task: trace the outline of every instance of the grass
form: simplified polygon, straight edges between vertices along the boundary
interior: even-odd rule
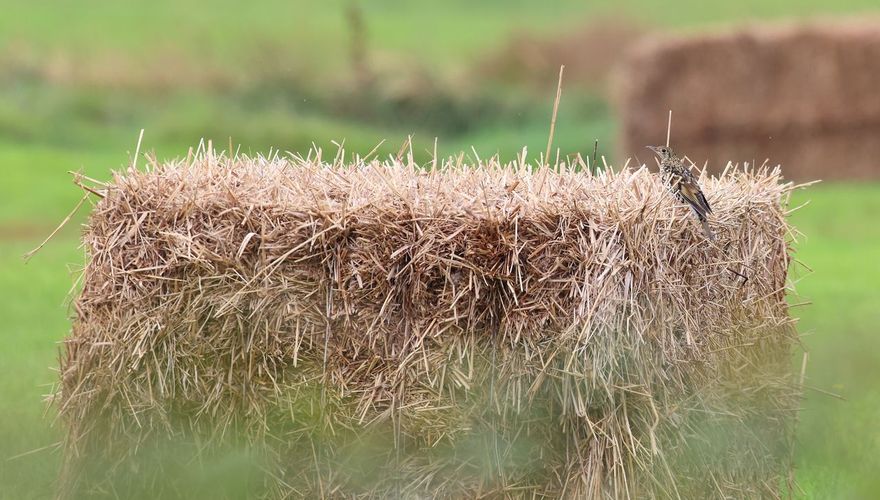
[[[805,275],[797,286],[799,294],[813,303],[796,310],[801,319],[799,328],[810,351],[807,384],[845,397],[842,401],[815,391],[808,391],[799,431],[798,477],[812,498],[872,498],[880,491],[880,477],[873,473],[880,464],[877,452],[880,447],[880,390],[876,382],[880,377],[880,368],[876,327],[880,322],[880,269],[876,264],[880,259],[880,229],[875,222],[880,215],[880,185],[819,185],[798,196],[800,200],[810,199],[812,203],[794,215],[794,223],[808,236],[799,247],[799,259],[814,269],[812,274]]]
[[[279,95],[260,85],[235,89],[182,88],[171,91],[78,87],[43,81],[26,73],[0,76],[0,161],[4,192],[0,199],[0,347],[4,377],[0,379],[0,500],[50,497],[59,459],[51,449],[10,458],[52,445],[61,437],[42,401],[56,379],[57,344],[69,329],[64,299],[72,281],[67,267],[81,262],[74,223],[26,266],[19,256],[37,244],[64,217],[80,196],[64,172],[77,169],[100,179],[127,162],[140,128],[147,128],[145,147],[163,157],[180,155],[202,136],[225,145],[230,135],[246,151],[266,151],[270,146],[303,151],[313,142],[335,151],[331,139],[346,139],[347,149],[366,151],[385,138],[380,154],[394,154],[409,133],[415,132],[415,153],[425,155],[438,135],[442,154],[474,147],[482,157],[498,152],[510,158],[526,143],[532,156],[544,150],[556,75],[551,76],[545,93],[505,96],[496,89],[480,89],[479,98],[490,95],[489,105],[513,103],[503,119],[472,115],[473,129],[457,134],[431,114],[422,123],[387,120],[380,124],[332,113],[303,94],[318,93],[324,81],[337,81],[348,65],[343,15],[335,2],[262,1],[243,9],[230,0],[212,2],[164,0],[142,3],[90,0],[59,3],[48,8],[40,2],[4,1],[0,25],[0,62],[14,56],[42,62],[73,60],[117,65],[120,72],[144,66],[157,73],[164,57],[185,65],[237,74],[282,68],[302,85]],[[795,204],[811,199],[811,204],[792,215],[794,222],[807,236],[799,245],[798,258],[814,270],[801,276],[797,291],[813,304],[795,309],[810,357],[807,378],[809,385],[844,396],[843,401],[812,390],[807,393],[800,424],[797,474],[807,498],[872,498],[880,491],[880,429],[880,357],[876,329],[880,321],[880,184],[823,184],[796,195]],[[371,49],[378,60],[394,59],[398,67],[422,67],[447,80],[472,82],[467,70],[473,59],[521,30],[551,32],[575,28],[590,18],[611,12],[643,23],[687,30],[744,20],[863,13],[875,7],[874,0],[747,0],[736,2],[621,0],[539,2],[491,0],[477,3],[458,0],[447,2],[372,0],[364,3]],[[613,152],[614,120],[605,104],[566,86],[557,127],[556,143],[564,154],[576,151],[591,152],[593,138],[600,139],[603,154]],[[242,463],[235,457],[217,467],[226,475]]]
[[[229,0],[214,1],[207,7],[203,2],[164,0],[135,4],[102,0],[64,2],[49,9],[39,3],[11,0],[4,3],[4,14],[0,19],[0,42],[27,42],[35,51],[49,53],[64,47],[77,54],[105,55],[114,51],[145,59],[174,49],[202,62],[221,66],[250,60],[255,52],[269,47],[282,47],[292,60],[305,62],[308,67],[332,71],[344,59],[346,37],[336,35],[344,30],[344,18],[337,2],[293,2],[274,0],[259,2],[242,9],[239,3]],[[705,2],[698,0],[663,1],[659,0],[599,0],[586,3],[573,0],[542,2],[490,0],[477,3],[458,0],[449,2],[373,0],[363,3],[375,47],[380,52],[406,52],[412,60],[434,65],[455,66],[456,62],[468,60],[485,48],[488,40],[499,40],[513,31],[527,29],[548,31],[565,29],[589,17],[613,12],[636,18],[649,24],[682,27],[743,20],[840,13],[862,12],[877,6],[870,0],[848,0],[844,3],[819,0],[745,0],[738,2]],[[186,28],[176,32],[172,39],[156,38],[157,33],[168,34],[168,27],[178,25],[182,19],[187,20]]]
[[[3,363],[7,374],[0,383],[0,455],[0,497],[28,499],[49,498],[52,492],[52,483],[60,461],[57,453],[48,450],[13,459],[17,455],[50,446],[61,438],[58,429],[51,427],[51,415],[46,415],[43,395],[51,393],[57,376],[52,367],[57,366],[57,344],[68,327],[63,302],[71,282],[64,266],[77,260],[75,239],[68,237],[46,251],[43,263],[25,266],[21,262],[21,254],[31,241],[10,241],[3,237],[0,247],[0,288],[4,291],[0,314],[4,318],[0,346],[7,355]]]

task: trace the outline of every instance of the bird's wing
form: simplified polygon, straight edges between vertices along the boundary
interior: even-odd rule
[[[678,184],[679,193],[685,201],[693,207],[700,219],[704,219],[707,214],[711,213],[711,209],[702,192],[699,186],[694,179],[686,176],[682,176]]]
[[[695,176],[688,170],[686,170],[685,175],[685,179],[688,183],[692,185],[695,191],[696,197],[697,200],[703,209],[707,213],[712,213],[712,210],[701,189],[699,185]]]
[[[712,209],[705,197],[704,193],[700,189],[699,192],[699,197],[707,212],[708,213],[712,213]]]

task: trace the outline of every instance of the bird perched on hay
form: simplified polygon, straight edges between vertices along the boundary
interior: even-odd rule
[[[708,216],[712,211],[696,179],[687,167],[682,159],[677,156],[669,146],[646,146],[658,155],[660,162],[661,175],[673,195],[682,202],[687,203],[701,223],[704,232],[707,239],[714,241],[715,237],[708,224]]]

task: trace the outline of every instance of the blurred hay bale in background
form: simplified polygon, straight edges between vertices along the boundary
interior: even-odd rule
[[[798,24],[753,27],[724,33],[646,39],[634,48],[619,69],[614,85],[621,124],[620,145],[627,154],[641,150],[647,144],[664,143],[668,109],[674,110],[673,145],[700,166],[707,160],[712,170],[719,172],[729,160],[761,163],[766,158],[786,166],[787,176],[805,181],[819,176],[824,179],[879,178],[880,144],[865,137],[880,135],[880,93],[876,92],[880,73],[880,22],[852,22],[846,23]]]
[[[784,207],[792,184],[781,182],[778,171],[736,172],[701,182],[716,213],[717,246],[706,243],[686,208],[674,202],[659,181],[645,170],[587,174],[562,165],[533,171],[529,165],[487,163],[459,169],[452,162],[426,172],[410,162],[327,164],[316,158],[228,158],[211,153],[116,176],[92,214],[83,239],[88,256],[71,336],[65,342],[59,410],[68,431],[61,493],[130,496],[141,487],[155,494],[181,493],[187,486],[166,478],[182,464],[179,451],[185,443],[196,461],[233,445],[250,449],[261,472],[254,491],[271,497],[548,495],[579,498],[765,496],[775,493],[787,474],[798,392],[789,362],[797,339],[785,300],[791,248]]]

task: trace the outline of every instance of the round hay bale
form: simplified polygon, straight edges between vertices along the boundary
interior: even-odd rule
[[[542,496],[587,498],[765,496],[776,492],[789,471],[791,433],[800,395],[789,363],[797,338],[785,299],[792,230],[787,224],[785,206],[792,184],[782,182],[778,170],[740,171],[700,180],[716,214],[711,222],[718,240],[708,243],[688,210],[672,199],[656,177],[645,169],[589,174],[561,165],[549,169],[492,160],[464,169],[451,163],[427,170],[397,161],[330,165],[317,158],[229,158],[211,153],[116,175],[95,207],[83,236],[88,257],[71,334],[64,345],[59,411],[67,431],[61,494],[187,494],[181,469],[241,449],[255,470],[247,478],[248,495],[271,497],[431,497]]]

